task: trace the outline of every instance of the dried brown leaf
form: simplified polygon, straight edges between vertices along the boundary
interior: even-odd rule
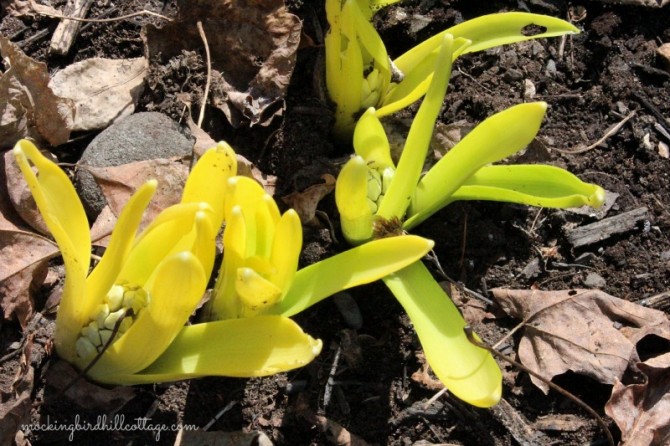
[[[27,16],[33,17],[37,15],[59,15],[59,11],[51,6],[39,4],[34,0],[11,0],[6,7],[8,16],[9,15],[18,17]]]
[[[148,68],[148,61],[143,57],[131,59],[115,59],[93,58],[77,62],[68,66],[56,73],[49,84],[54,93],[61,97],[71,99],[75,107],[75,112],[72,130],[81,131],[94,130],[106,128],[114,122],[133,113],[137,102],[143,90],[144,82]]]
[[[4,155],[4,172],[6,180],[8,196],[14,208],[24,222],[32,228],[42,234],[49,234],[49,231],[39,211],[33,198],[27,183],[14,159],[13,151],[7,151]]]
[[[663,312],[643,307],[596,290],[537,291],[494,289],[493,295],[506,313],[525,322],[524,334],[519,345],[519,358],[525,366],[549,379],[570,370],[590,377],[602,383],[613,384],[619,379],[630,364],[639,360],[635,345],[642,337],[652,334],[670,340],[670,322]],[[550,388],[541,381],[531,377],[535,385],[547,393]]]
[[[283,101],[295,64],[296,53],[300,39],[301,23],[298,17],[288,12],[282,0],[178,0],[180,14],[176,20],[159,29],[149,25],[144,30],[147,53],[151,62],[159,53],[166,59],[180,54],[183,50],[202,51],[203,43],[196,26],[197,21],[201,21],[211,51],[212,77],[212,87],[210,93],[210,104],[223,111],[230,123],[236,127],[243,124],[256,125],[266,125],[283,110]]]
[[[92,167],[87,167],[101,188],[109,206],[115,216],[119,214],[134,192],[149,179],[158,179],[158,187],[156,192],[143,217],[143,224],[152,220],[161,211],[167,207],[179,202],[188,173],[188,166],[176,159],[158,159],[130,163],[119,166],[102,168]]]
[[[109,205],[106,205],[96,219],[91,228],[91,239],[93,244],[100,246],[107,246],[112,232],[117,221],[117,217],[112,210]]]
[[[325,174],[320,177],[324,180],[324,183],[313,185],[309,187],[303,192],[295,192],[286,196],[282,197],[283,201],[297,212],[303,224],[313,224],[316,226],[321,226],[315,216],[318,204],[323,198],[334,190],[336,180],[331,174]]]
[[[55,146],[67,141],[72,127],[74,108],[70,100],[57,97],[49,87],[49,74],[46,64],[38,62],[27,56],[15,45],[6,38],[0,34],[0,53],[9,65],[8,69],[0,77],[0,147],[12,147],[17,140],[26,137],[30,137],[38,141],[45,140],[50,144]]]
[[[605,410],[608,416],[614,419],[622,434],[622,445],[629,446],[641,446],[664,445],[670,444],[670,353],[661,356],[637,365],[638,369],[646,376],[646,382],[641,384],[624,385],[618,380],[614,385],[610,400],[606,403]]]
[[[58,254],[59,250],[54,242],[25,228],[24,223],[12,205],[9,195],[6,190],[0,189],[0,305],[7,320],[15,316],[21,325],[25,327],[34,310],[34,303],[31,297],[31,289],[42,284],[45,276],[47,261]],[[0,184],[7,184],[6,169],[0,169]],[[13,161],[5,156],[4,163],[13,165]]]

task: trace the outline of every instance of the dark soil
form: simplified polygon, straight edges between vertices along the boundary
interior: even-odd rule
[[[603,292],[636,302],[670,289],[670,196],[669,159],[658,155],[658,142],[670,143],[657,126],[670,128],[670,75],[656,55],[656,47],[670,40],[669,11],[586,2],[582,8],[561,0],[508,1],[410,0],[379,13],[375,22],[392,56],[398,55],[421,40],[461,20],[485,14],[528,7],[528,11],[571,18],[583,33],[566,39],[561,53],[559,38],[520,44],[462,57],[456,64],[441,118],[444,124],[462,120],[475,123],[524,99],[524,79],[535,84],[536,98],[550,105],[537,145],[522,156],[563,167],[620,195],[608,216],[646,206],[649,216],[634,229],[582,248],[573,248],[566,237],[566,228],[593,222],[593,218],[584,214],[495,203],[471,202],[449,206],[415,232],[436,240],[436,253],[448,277],[486,296],[493,287],[560,289],[583,287],[588,272],[604,278]],[[330,299],[296,317],[305,331],[324,340],[323,354],[302,370],[267,378],[249,380],[210,378],[157,387],[145,386],[119,412],[128,420],[151,413],[152,423],[187,423],[203,427],[230,402],[236,402],[209,430],[262,430],[278,445],[338,444],[314,424],[314,414],[324,414],[366,443],[408,445],[420,442],[476,445],[543,444],[606,444],[605,436],[591,416],[555,392],[546,396],[532,385],[526,374],[505,363],[505,401],[531,425],[542,416],[573,416],[585,422],[577,430],[546,430],[543,442],[523,441],[500,411],[476,409],[445,395],[427,410],[422,405],[437,392],[409,378],[422,364],[419,344],[402,309],[384,287],[377,284],[353,290],[365,322],[360,330],[349,329]],[[305,42],[289,89],[284,116],[268,128],[232,129],[219,112],[209,109],[205,128],[214,138],[224,139],[268,173],[277,174],[279,197],[316,183],[323,172],[337,173],[339,164],[352,150],[335,144],[329,137],[332,113],[323,95],[319,61],[326,22],[322,2],[294,1],[288,6],[303,20]],[[68,58],[49,58],[46,38],[24,46],[26,53],[56,69],[87,57],[134,57],[144,54],[139,30],[149,19],[137,18],[113,24],[93,24],[84,30]],[[201,95],[206,77],[202,53],[189,53],[169,64],[155,65],[139,109],[162,111],[179,120],[183,107],[173,96],[181,91]],[[40,358],[37,362],[32,421],[56,420],[64,424],[78,416],[94,423],[100,411],[86,411],[45,390],[44,374],[55,358]],[[612,388],[577,375],[563,375],[555,380],[602,413]],[[306,228],[304,265],[347,248],[324,230]],[[77,433],[74,441],[84,444],[154,444],[152,433],[146,432]],[[0,30],[18,43],[43,29],[54,29],[54,20],[4,18]],[[519,322],[505,317],[493,305],[487,309],[498,316],[475,326],[486,343],[494,344]],[[161,10],[162,2],[119,1],[114,16],[143,9]],[[33,432],[28,439],[34,444],[66,443],[66,433]],[[75,159],[94,134],[55,149],[69,160]],[[2,352],[22,335],[16,324],[2,325]],[[341,352],[329,406],[323,407],[324,390],[337,353]],[[634,110],[636,114],[603,143],[587,151],[578,150],[595,142]],[[332,196],[320,203],[339,235],[338,219]],[[15,360],[1,364],[4,384],[18,365]],[[174,444],[176,432],[163,432],[159,444]],[[500,347],[508,354],[515,352],[516,335]],[[421,30],[411,29],[417,14],[429,20]],[[94,17],[110,8],[96,4],[90,16]],[[163,13],[174,16],[175,7],[169,1]],[[609,420],[609,427],[618,438],[617,426]],[[409,118],[417,106],[402,115]],[[401,10],[408,19],[399,20]]]

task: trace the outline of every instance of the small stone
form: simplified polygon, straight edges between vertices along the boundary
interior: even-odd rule
[[[363,324],[363,319],[359,308],[354,298],[349,294],[345,292],[341,292],[333,295],[333,300],[338,310],[342,316],[346,324],[353,329],[360,329]]]
[[[523,92],[524,99],[528,101],[533,99],[536,95],[536,88],[534,83],[529,79],[524,79],[524,94]]]
[[[545,75],[549,77],[555,77],[557,73],[557,69],[556,64],[554,60],[550,59],[547,63],[545,70]]]
[[[670,72],[670,43],[665,43],[656,49],[657,53],[657,54],[661,60],[662,64],[666,69],[666,70]]]
[[[537,258],[535,258],[525,266],[519,275],[520,276],[525,279],[528,280],[532,279],[540,275],[542,271],[540,260]]]
[[[585,287],[597,289],[604,287],[606,285],[606,281],[603,277],[596,273],[590,272],[587,276],[583,283]]]
[[[111,167],[138,161],[166,158],[187,156],[191,153],[193,146],[192,140],[183,133],[179,125],[167,116],[156,112],[144,112],[131,115],[113,124],[102,132],[88,145],[81,158],[80,164],[95,167]],[[76,180],[76,185],[88,216],[93,220],[106,205],[106,201],[93,176],[85,168],[77,169]]]
[[[658,146],[657,150],[659,155],[660,156],[667,159],[670,158],[670,146],[667,144],[661,141],[662,142],[658,142]]]
[[[513,68],[508,68],[505,72],[503,76],[504,80],[508,82],[513,82],[521,80],[523,77],[523,73],[520,71]]]

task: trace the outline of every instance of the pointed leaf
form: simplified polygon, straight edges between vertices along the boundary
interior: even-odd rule
[[[458,310],[422,263],[419,261],[383,279],[385,283],[404,308],[413,324],[428,362],[436,375],[455,396],[477,407],[491,407],[500,400],[502,389],[502,377],[501,372],[491,354],[469,342],[463,330],[466,324]]]
[[[488,118],[477,126],[441,159],[420,181],[414,193],[408,215],[409,219],[405,222],[405,228],[416,226],[450,201],[451,195],[475,172],[485,165],[505,158],[519,151],[528,145],[538,132],[547,107],[544,101],[513,106]]]
[[[464,200],[485,200],[509,202],[549,208],[563,208],[578,207],[586,205],[596,208],[603,204],[605,197],[605,191],[599,186],[584,182],[566,170],[548,165],[501,165],[483,167],[470,177],[451,197],[451,201]]]
[[[102,258],[88,277],[86,282],[87,290],[87,300],[79,304],[86,306],[88,310],[83,311],[90,315],[102,301],[104,297],[114,284],[121,269],[124,264],[135,241],[135,236],[144,212],[156,190],[157,182],[153,180],[144,184],[130,199],[122,211],[113,229],[110,242]]]
[[[183,328],[167,350],[150,366],[138,374],[123,378],[127,384],[162,382],[205,376],[253,377],[270,375],[304,366],[313,360],[321,352],[322,342],[306,335],[297,324],[288,318],[277,316],[258,316],[251,318],[235,319],[192,325]]]
[[[91,244],[88,223],[83,207],[73,186],[65,173],[55,164],[42,155],[34,144],[27,140],[19,140],[14,149],[14,154],[39,209],[63,256],[66,272],[66,279],[57,317],[55,340],[56,349],[66,360],[72,361],[77,357],[74,347],[79,331],[89,315],[83,311],[85,306],[80,304],[85,297],[86,287],[85,282],[90,262],[90,254]],[[39,177],[31,170],[28,160],[38,169]]]
[[[371,241],[329,258],[308,266],[298,271],[291,288],[279,305],[278,312],[285,316],[292,316],[317,303],[323,299],[340,291],[356,286],[369,283],[407,266],[424,256],[434,245],[433,241],[412,235],[405,235]]]
[[[205,311],[204,320],[217,320],[240,317],[241,313],[240,303],[237,297],[235,289],[237,269],[243,267],[246,256],[247,229],[240,206],[235,206],[227,216],[227,221],[223,236],[224,254],[223,259],[215,285],[213,296]]]
[[[153,278],[158,266],[168,257],[182,251],[192,251],[197,238],[198,230],[196,222],[198,212],[211,212],[210,206],[204,203],[187,203],[175,205],[163,211],[156,219],[161,224],[152,224],[143,233],[131,250],[118,276],[117,283],[129,283],[144,286]],[[164,218],[163,214],[167,215],[171,218]]]
[[[389,187],[387,192],[379,205],[377,216],[387,219],[398,218],[403,220],[413,194],[420,177],[432,136],[434,124],[439,114],[447,89],[451,68],[451,62],[454,42],[451,34],[446,34],[442,43],[436,67],[436,74],[433,78],[427,93],[412,124],[392,182]]]
[[[281,289],[282,295],[286,294],[290,288],[298,268],[299,258],[302,247],[302,228],[300,220],[296,212],[292,210],[288,210],[281,218],[277,225],[270,258],[270,262],[275,268],[275,272],[271,275],[270,280]]]
[[[578,33],[579,31],[575,26],[563,20],[544,15],[518,12],[485,15],[469,20],[447,29],[424,41],[394,60],[395,65],[408,76],[413,69],[424,61],[437,58],[438,49],[445,34],[451,34],[455,39],[464,38],[472,42],[463,53],[480,51],[497,46],[534,39],[545,38]],[[529,28],[534,25],[541,28],[541,32],[532,34]]]
[[[400,83],[391,85],[383,98],[382,105],[377,111],[377,116],[381,118],[396,112],[407,107],[417,101],[426,94],[433,77],[436,67],[436,62],[438,51],[436,50],[433,57],[427,57],[421,60],[409,71],[403,73],[403,79]],[[454,60],[466,50],[472,42],[463,38],[454,38],[453,52],[451,59]]]
[[[220,227],[223,220],[224,204],[224,196],[227,182],[229,178],[237,174],[237,159],[234,151],[226,142],[222,141],[213,148],[206,151],[198,161],[189,175],[185,185],[181,202],[206,202],[213,208],[215,219],[213,223],[216,228]]]

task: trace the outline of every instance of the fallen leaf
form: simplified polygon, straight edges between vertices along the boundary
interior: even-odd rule
[[[38,62],[27,56],[15,45],[6,38],[0,34],[0,53],[8,66],[7,70],[0,76],[0,147],[11,147],[21,138],[30,137],[38,141],[46,140],[50,144],[55,146],[66,142],[69,138],[74,112],[74,107],[70,100],[58,97],[49,87],[49,74],[46,64]]]
[[[131,59],[115,59],[93,58],[77,62],[66,67],[55,74],[49,84],[54,93],[60,97],[69,99],[73,102],[75,109],[72,130],[81,131],[86,131],[106,128],[114,122],[133,113],[137,102],[142,92],[149,62],[143,57]]]
[[[570,414],[550,414],[548,415],[538,417],[532,424],[533,429],[546,431],[569,432],[575,432],[588,426],[590,422],[576,415]]]
[[[538,291],[494,289],[493,295],[506,313],[525,322],[524,333],[519,345],[518,353],[521,361],[525,366],[548,379],[570,370],[590,377],[602,383],[613,384],[621,377],[630,364],[640,360],[635,345],[642,338],[651,334],[670,340],[670,323],[665,313],[638,305],[606,294],[597,290]],[[549,387],[541,381],[531,377],[534,384],[547,394]]]
[[[92,244],[100,246],[107,246],[112,232],[117,221],[117,217],[112,210],[109,205],[106,205],[96,219],[91,228],[91,238]]]
[[[324,183],[313,185],[309,187],[303,192],[295,192],[286,196],[282,197],[283,201],[297,212],[303,224],[310,224],[320,227],[321,225],[315,216],[318,204],[323,198],[334,190],[336,180],[331,174],[325,174],[320,177],[324,180]]]
[[[411,375],[411,379],[421,385],[425,388],[431,390],[438,391],[444,389],[444,384],[438,379],[433,376],[430,372],[430,366],[426,360],[423,352],[421,351],[415,353],[418,361],[422,367]]]
[[[16,162],[12,151],[7,151],[4,155],[4,173],[9,198],[15,210],[21,218],[23,222],[28,224],[31,228],[42,234],[47,235],[49,231],[39,211],[33,198],[27,183]]]
[[[179,16],[173,21],[160,29],[148,24],[143,33],[149,59],[152,64],[158,54],[167,59],[180,54],[183,50],[203,52],[203,41],[198,32],[196,22],[201,21],[211,54],[211,77],[210,104],[223,111],[230,123],[235,127],[245,124],[254,125],[268,125],[274,117],[283,111],[283,100],[295,65],[296,53],[300,39],[301,23],[298,17],[288,12],[282,0],[178,0]]]
[[[641,446],[664,445],[670,444],[670,353],[636,365],[637,367],[646,377],[646,382],[641,384],[624,385],[619,381],[615,382],[611,397],[605,406],[605,411],[616,423],[622,433],[622,446]]]
[[[55,243],[45,237],[31,231],[25,227],[24,222],[13,207],[8,194],[4,189],[0,187],[0,307],[3,311],[4,317],[8,320],[15,316],[23,328],[34,312],[34,303],[31,297],[31,289],[41,284],[46,274],[46,267],[48,260],[57,255],[59,251]],[[2,168],[0,172],[0,184],[7,184],[7,179],[5,175],[6,169]],[[2,162],[10,162],[6,156]]]
[[[11,0],[6,7],[7,14],[11,16],[20,17],[26,16],[33,17],[40,15],[59,15],[59,11],[51,6],[36,3],[35,0]]]
[[[130,163],[118,166],[102,168],[88,166],[87,168],[94,177],[101,189],[113,214],[117,217],[135,191],[149,179],[158,179],[158,187],[143,217],[143,225],[152,220],[161,211],[169,206],[179,202],[188,173],[188,166],[176,159],[155,159]]]

